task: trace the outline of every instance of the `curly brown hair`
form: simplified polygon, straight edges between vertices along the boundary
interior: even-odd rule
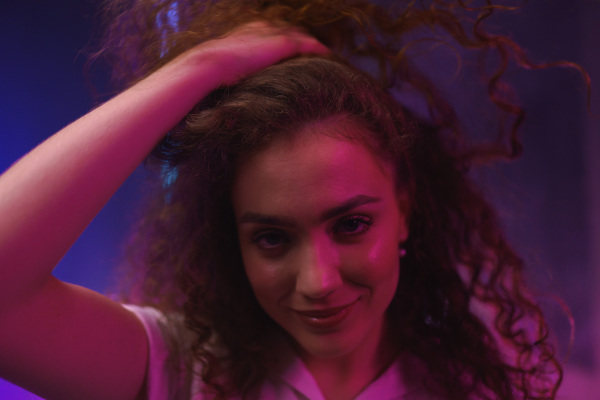
[[[277,137],[295,134],[303,125],[343,114],[372,134],[364,140],[382,157],[395,163],[399,187],[407,192],[411,206],[409,233],[397,291],[388,311],[398,341],[425,363],[427,384],[444,398],[554,399],[563,374],[548,336],[548,328],[539,306],[528,296],[523,277],[523,263],[504,238],[496,213],[469,176],[471,165],[500,157],[515,158],[522,150],[516,133],[524,112],[511,101],[510,88],[500,80],[511,59],[523,67],[538,68],[511,39],[486,32],[482,24],[495,10],[509,8],[485,2],[480,8],[465,0],[397,1],[390,8],[360,0],[273,1],[113,0],[106,3],[107,16],[111,20],[102,54],[115,62],[115,79],[126,86],[134,83],[201,41],[215,38],[245,22],[258,19],[305,28],[334,51],[331,57],[301,57],[279,63],[228,88],[219,88],[200,103],[155,149],[149,163],[157,167],[162,180],[132,240],[131,268],[144,276],[129,288],[128,298],[158,307],[167,312],[183,312],[187,327],[195,333],[194,359],[203,365],[202,378],[220,399],[234,392],[246,394],[264,379],[271,362],[268,333],[278,328],[258,304],[243,270],[229,190],[239,159],[262,149]],[[470,145],[453,109],[411,61],[410,48],[423,38],[423,29],[435,40],[498,55],[496,68],[483,80],[491,100],[513,125],[488,145]],[[428,103],[428,116],[418,116],[397,102],[391,93],[408,85]],[[215,336],[227,350],[227,357],[218,356],[205,346]],[[493,315],[488,322],[480,310]]]

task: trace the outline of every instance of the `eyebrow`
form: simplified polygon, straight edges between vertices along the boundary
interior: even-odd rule
[[[257,224],[278,226],[285,227],[290,227],[294,225],[291,221],[274,216],[268,215],[252,212],[247,212],[240,217],[239,223],[253,223]]]
[[[332,208],[323,212],[320,217],[321,222],[343,214],[353,209],[363,205],[379,202],[381,201],[381,198],[364,195],[358,195],[349,199],[340,205]]]
[[[337,206],[324,211],[320,216],[320,221],[325,221],[343,214],[355,208],[368,204],[376,203],[381,201],[381,198],[364,195],[358,195],[349,199]],[[285,227],[290,227],[294,225],[292,221],[275,216],[252,212],[247,212],[242,215],[239,220],[239,223],[252,223]]]

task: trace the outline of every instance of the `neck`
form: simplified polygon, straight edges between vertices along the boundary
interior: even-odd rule
[[[386,323],[382,321],[378,326],[374,327],[368,338],[355,349],[340,357],[324,359],[312,356],[304,351],[300,351],[300,356],[316,381],[326,400],[342,400],[355,398],[362,390],[381,375],[396,358],[399,352]]]

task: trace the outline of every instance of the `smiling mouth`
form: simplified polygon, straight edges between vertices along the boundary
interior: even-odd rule
[[[347,305],[320,310],[312,310],[302,311],[294,310],[301,320],[309,326],[313,328],[322,329],[328,329],[333,328],[344,321],[348,317],[357,301],[355,301]]]

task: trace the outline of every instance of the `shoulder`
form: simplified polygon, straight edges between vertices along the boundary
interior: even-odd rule
[[[177,400],[190,400],[194,378],[198,374],[194,373],[194,365],[191,350],[194,334],[185,328],[183,316],[178,314],[166,314],[156,308],[126,304],[122,306],[133,313],[143,324],[148,340],[148,361],[146,377],[146,391],[148,400],[172,399]]]

